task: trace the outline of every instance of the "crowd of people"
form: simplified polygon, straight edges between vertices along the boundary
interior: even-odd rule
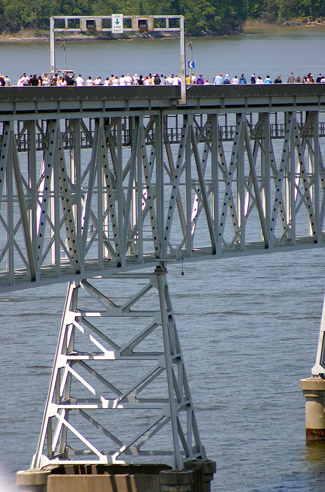
[[[237,85],[250,83],[251,84],[262,84],[283,83],[281,76],[277,75],[274,80],[268,75],[263,79],[261,76],[257,76],[253,72],[251,76],[248,81],[244,74],[239,77],[236,75],[231,79],[227,73],[223,79],[222,74],[216,75],[213,81],[214,85],[229,84]],[[311,72],[307,74],[301,78],[298,74],[297,78],[292,71],[285,82],[290,84],[301,83],[325,83],[325,74],[320,74],[315,78]]]
[[[112,74],[104,79],[100,76],[93,78],[89,76],[85,80],[80,73],[77,77],[73,72],[66,72],[60,73],[58,72],[52,75],[44,73],[38,77],[36,74],[27,76],[25,72],[19,77],[16,86],[21,87],[28,86],[41,87],[54,86],[58,87],[71,86],[137,86],[162,85],[173,86],[181,84],[181,78],[179,74],[176,75],[172,74],[168,76],[150,73],[145,76],[136,74],[132,75],[128,74],[119,76]],[[262,84],[285,83],[293,84],[298,83],[325,83],[325,75],[320,73],[316,78],[311,72],[302,77],[296,76],[292,71],[284,82],[279,74],[273,79],[268,75],[264,78],[253,73],[247,79],[244,75],[231,77],[227,74],[224,76],[220,73],[215,76],[211,82],[203,77],[201,73],[197,77],[194,73],[186,75],[186,85],[217,85],[228,84],[232,85],[251,84]],[[6,75],[0,74],[0,86],[12,86],[10,78]]]

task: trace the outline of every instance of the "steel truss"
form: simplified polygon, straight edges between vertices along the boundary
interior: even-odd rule
[[[142,463],[148,460],[168,463],[181,470],[185,462],[205,457],[196,422],[163,266],[168,261],[189,261],[324,246],[325,187],[321,137],[324,133],[323,94],[305,94],[305,87],[288,96],[286,88],[247,89],[234,89],[214,89],[194,90],[184,106],[178,107],[173,89],[163,92],[157,89],[151,99],[133,87],[129,98],[120,92],[94,92],[42,89],[38,98],[31,99],[32,92],[2,92],[8,99],[0,102],[0,291],[4,292],[70,280],[38,447],[32,464],[34,468],[56,463]],[[323,323],[314,375],[323,372]],[[157,267],[154,273],[133,274],[129,271]],[[103,279],[112,284],[107,289]]]
[[[198,115],[190,111],[175,112],[175,123],[169,110],[151,110],[144,115],[141,111],[126,115],[120,112],[90,119],[79,117],[69,118],[29,119],[18,122],[6,121],[2,123],[0,184],[0,289],[5,290],[66,280],[81,279],[103,271],[118,268],[129,270],[147,265],[154,265],[157,260],[181,261],[272,251],[288,248],[323,246],[324,201],[324,168],[318,131],[320,113],[316,111],[303,112],[249,113],[239,112],[227,115],[206,111]],[[282,139],[271,137],[277,124],[281,125]],[[234,129],[232,141],[225,135],[227,126]]]
[[[38,468],[55,463],[139,463],[160,461],[171,465],[176,469],[183,469],[184,463],[190,460],[205,458],[205,452],[200,440],[177,331],[164,268],[158,266],[153,274],[122,274],[109,277],[110,292],[102,279],[85,280],[69,284],[48,396],[37,450],[31,467]]]

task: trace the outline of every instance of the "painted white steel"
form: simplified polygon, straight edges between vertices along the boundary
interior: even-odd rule
[[[324,296],[323,305],[319,336],[315,364],[312,369],[312,375],[317,377],[321,376],[321,377],[325,378],[325,294]]]
[[[87,21],[91,22],[92,30],[97,31],[110,32],[114,34],[120,34],[124,32],[139,31],[138,21],[144,19],[150,28],[150,31],[179,32],[180,40],[180,63],[181,93],[180,104],[186,104],[186,68],[185,33],[185,16],[171,15],[135,16],[123,16],[123,14],[113,14],[110,16],[102,16],[98,17],[84,16],[52,16],[50,19],[50,71],[53,73],[57,71],[55,59],[55,32],[68,32],[87,31]],[[131,27],[124,27],[124,19],[131,20]],[[74,27],[70,27],[70,22],[79,21],[79,28]],[[103,27],[103,20],[109,20],[111,24],[110,27]],[[180,24],[170,27],[169,21],[172,19]],[[58,27],[58,23],[64,22],[64,28]],[[155,27],[154,23],[155,19],[159,21]],[[164,23],[163,27],[161,24],[162,20]]]
[[[33,459],[32,468],[39,468],[52,463],[94,463],[131,463],[166,462],[176,469],[182,469],[186,461],[205,458],[205,453],[199,435],[179,341],[164,268],[158,266],[153,274],[127,274],[110,277],[112,292],[111,296],[99,290],[98,283],[107,291],[105,279],[79,282],[69,285],[46,406],[37,450]],[[123,437],[123,430],[118,423],[118,414],[128,412],[128,438]],[[114,368],[118,361],[129,367],[128,374],[122,380]],[[119,283],[127,280],[130,290],[136,291],[132,294],[118,288]],[[100,306],[100,311],[86,309],[81,311],[79,305],[88,305]],[[102,435],[101,448],[96,444],[94,429]],[[146,417],[142,425],[138,425],[138,414],[145,411]],[[87,421],[87,427],[74,418],[81,416]],[[166,447],[166,435],[171,435],[171,448]],[[148,305],[156,307],[147,310],[142,308],[144,299]],[[151,442],[159,435],[159,439],[152,449]],[[117,341],[123,332],[122,343]],[[135,361],[137,366],[136,374],[133,369]],[[114,328],[117,322],[119,327],[118,332]],[[135,318],[142,322],[135,325]],[[146,369],[141,372],[142,363]],[[122,298],[118,303],[116,297]]]

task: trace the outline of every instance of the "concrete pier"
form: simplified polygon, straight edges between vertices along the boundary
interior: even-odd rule
[[[212,482],[216,468],[215,462],[208,460],[200,460],[187,463],[185,470],[173,470],[166,465],[60,465],[56,466],[52,465],[41,470],[26,470],[17,472],[16,480],[19,492],[101,492],[105,489],[105,492],[210,492]]]
[[[306,434],[306,441],[325,441],[325,380],[319,377],[311,377],[300,381],[301,388],[305,397]]]

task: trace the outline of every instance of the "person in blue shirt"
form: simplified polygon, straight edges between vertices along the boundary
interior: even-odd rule
[[[242,74],[239,80],[239,84],[247,84],[247,81],[244,75],[245,74]]]
[[[267,75],[264,81],[264,84],[271,84],[272,82],[272,81],[269,75]]]
[[[223,81],[222,76],[220,73],[219,74],[215,76],[214,81],[214,85],[221,85]]]

